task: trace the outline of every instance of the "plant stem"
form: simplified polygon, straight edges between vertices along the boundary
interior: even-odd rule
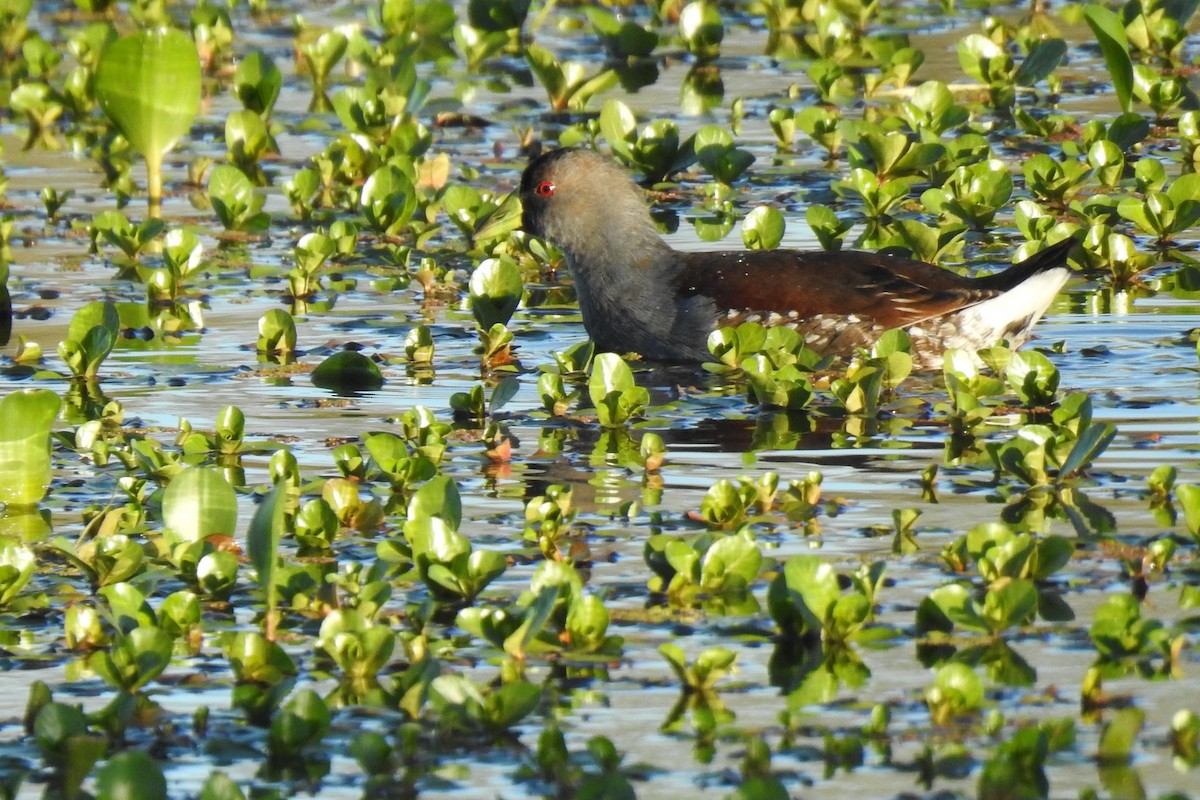
[[[145,154],[148,182],[148,195],[149,217],[154,218],[161,218],[162,187],[162,172],[163,152]]]

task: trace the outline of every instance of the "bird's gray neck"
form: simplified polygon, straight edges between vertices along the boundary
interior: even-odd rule
[[[676,309],[674,280],[682,265],[679,254],[671,248],[653,231],[626,229],[615,225],[607,227],[604,236],[590,239],[587,248],[564,247],[563,252],[571,272],[585,326],[599,348],[618,352],[635,351],[652,358],[663,358],[660,352],[675,323]]]

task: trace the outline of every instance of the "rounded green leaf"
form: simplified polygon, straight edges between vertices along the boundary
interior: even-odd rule
[[[361,194],[360,206],[368,222],[375,231],[389,235],[394,235],[408,222],[416,208],[417,198],[416,191],[410,179],[401,168],[393,164],[387,164],[374,172],[364,183]]]
[[[482,329],[486,330],[497,324],[507,325],[520,302],[524,288],[520,270],[513,259],[506,257],[487,259],[478,265],[472,273],[469,287],[472,310],[477,322]]]
[[[370,359],[360,353],[352,351],[343,351],[326,358],[313,372],[311,378],[315,386],[343,394],[377,390],[382,387],[384,379],[377,365]]]
[[[768,206],[760,206],[753,209],[744,219],[742,225],[742,235],[745,245],[750,249],[773,249],[779,246],[784,233],[785,224],[783,216],[778,209]]]
[[[46,389],[12,391],[0,401],[0,504],[11,506],[28,506],[38,503],[45,495],[51,481],[50,440],[50,428],[58,414],[62,404],[60,399],[53,391]]]
[[[194,542],[215,534],[233,535],[236,529],[237,515],[236,491],[214,468],[197,466],[186,468],[175,477],[167,487],[163,496],[163,514],[165,527],[169,532],[172,544],[185,541]]]
[[[197,50],[191,37],[181,31],[167,27],[140,31],[120,38],[103,52],[95,78],[95,92],[102,110],[118,127],[135,149],[148,158],[159,156],[170,150],[179,139],[188,132],[200,106],[201,72]]]
[[[249,53],[240,61],[234,75],[234,92],[245,108],[265,116],[269,115],[281,90],[283,80],[281,71],[267,54],[257,50]]]
[[[152,757],[143,751],[129,750],[113,756],[101,769],[97,777],[97,800],[164,800],[168,797],[167,784],[161,769]]]

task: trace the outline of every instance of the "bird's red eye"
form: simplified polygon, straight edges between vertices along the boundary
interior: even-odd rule
[[[555,186],[551,181],[543,181],[537,185],[535,192],[540,196],[546,198],[550,197],[554,194]]]

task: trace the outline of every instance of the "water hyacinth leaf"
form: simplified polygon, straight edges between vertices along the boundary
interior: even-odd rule
[[[818,205],[810,205],[806,211],[806,221],[823,249],[828,250],[840,250],[845,236],[854,226],[854,220],[841,220],[829,207]]]
[[[639,415],[649,400],[649,392],[636,384],[631,368],[621,357],[613,353],[601,353],[595,357],[589,383],[589,395],[596,410],[601,425],[605,427],[615,427],[623,425],[632,418]]]
[[[520,269],[512,258],[506,256],[499,258],[490,258],[478,265],[472,273],[469,288],[472,311],[479,326],[486,330],[497,324],[507,325],[520,302],[524,288]]]
[[[570,637],[570,647],[572,651],[587,653],[596,652],[610,642],[606,635],[610,621],[610,613],[601,598],[591,593],[585,593],[577,597],[571,604],[565,623],[565,628]],[[619,647],[620,639],[616,638],[614,644]]]
[[[329,729],[332,717],[331,711],[319,694],[310,689],[302,689],[291,695],[272,719],[267,739],[269,752],[280,759],[295,759],[307,747],[319,743]]]
[[[140,626],[118,637],[111,648],[93,653],[88,665],[113,687],[131,692],[139,690],[156,677],[169,665],[173,649],[173,640],[166,632],[156,626]]]
[[[117,582],[101,586],[98,591],[108,604],[112,622],[119,633],[128,633],[140,627],[153,627],[157,624],[156,614],[147,601],[145,594],[134,584],[126,582]]]
[[[782,107],[775,107],[768,113],[768,121],[773,133],[775,134],[778,148],[787,151],[792,149],[797,125],[794,109]]]
[[[956,48],[960,65],[965,73],[978,82],[984,84],[991,84],[998,78],[1003,78],[1004,66],[1011,64],[1011,58],[1001,46],[982,34],[969,34],[958,41]]]
[[[186,468],[173,478],[163,494],[163,510],[164,532],[170,545],[182,542],[197,542],[214,535],[232,536],[236,532],[237,506],[235,490],[217,470],[203,465]]]
[[[585,74],[585,67],[579,62],[560,63],[552,52],[535,44],[528,44],[523,51],[531,71],[545,89],[552,108],[557,111],[568,109],[579,111],[583,110],[591,98],[618,82],[618,74],[612,69],[602,69],[590,77]]]
[[[226,117],[225,128],[225,140],[230,161],[242,168],[254,172],[254,165],[271,148],[271,138],[265,119],[257,112],[246,109],[232,112]]]
[[[261,210],[266,200],[246,175],[237,167],[227,164],[218,164],[209,172],[208,198],[218,218],[226,230],[250,233],[266,230],[270,223],[270,216]]]
[[[1101,185],[1107,188],[1114,187],[1122,176],[1126,164],[1122,149],[1115,143],[1106,139],[1095,142],[1088,150],[1087,155],[1088,163],[1095,173]]]
[[[783,216],[778,209],[768,206],[759,206],[754,209],[742,220],[742,233],[743,241],[748,249],[759,249],[770,250],[778,247],[783,237],[785,225]]]
[[[988,589],[980,612],[983,619],[987,620],[990,632],[995,634],[1009,627],[1027,624],[1031,622],[1036,611],[1038,599],[1035,585],[1029,580],[1001,580]]]
[[[295,351],[297,336],[297,331],[294,319],[285,309],[270,309],[259,318],[258,327],[259,334],[256,349],[261,353],[272,353],[289,354]]]
[[[374,391],[383,387],[384,379],[378,366],[369,358],[358,352],[346,350],[334,354],[325,359],[312,371],[311,380],[315,386],[333,391],[339,394],[353,394],[365,391]]]
[[[555,608],[558,597],[558,588],[553,586],[543,586],[528,605],[524,608],[520,623],[515,630],[503,639],[503,649],[507,654],[516,658],[525,658],[538,637],[542,634]]]
[[[33,737],[45,761],[61,773],[63,791],[74,797],[98,760],[106,755],[109,743],[104,736],[88,734],[88,726],[79,707],[50,701],[37,712],[33,727]]]
[[[359,680],[372,680],[387,663],[394,649],[395,633],[385,625],[378,625],[367,618],[357,609],[336,609],[323,619],[315,646],[324,650],[338,665],[348,678]]]
[[[492,391],[488,403],[488,414],[495,414],[505,405],[515,397],[520,388],[520,381],[511,375],[500,380]]]
[[[447,535],[435,539],[431,548],[417,561],[426,584],[437,597],[452,602],[471,601],[494,579],[505,572],[507,564],[506,557],[501,553],[488,550],[472,550],[470,544],[459,534],[441,529]],[[438,547],[444,544],[449,547]]]
[[[249,52],[239,61],[233,80],[233,91],[245,109],[252,111],[265,117],[269,117],[282,87],[283,77],[281,72],[269,55],[259,50]]]
[[[694,152],[699,163],[719,182],[727,185],[731,184],[741,176],[755,160],[755,156],[750,152],[737,147],[730,132],[719,125],[706,125],[698,130],[694,139]]]
[[[768,606],[772,618],[780,628],[783,635],[789,638],[805,638],[820,635],[827,612],[840,596],[840,589],[836,572],[831,565],[816,556],[800,555],[788,559],[783,569],[770,584],[768,595]]]
[[[1091,464],[1108,446],[1116,436],[1116,426],[1112,423],[1095,423],[1087,428],[1074,444],[1060,468],[1060,477],[1065,478],[1071,476],[1077,472],[1088,468]]]
[[[946,84],[939,81],[926,81],[915,89],[909,101],[900,104],[898,109],[913,131],[929,130],[939,135],[962,124],[969,118],[968,109],[956,104],[954,96]]]
[[[52,425],[62,406],[62,400],[50,389],[26,389],[13,392],[0,399],[0,505],[17,508],[34,506],[41,501],[50,486],[52,475],[50,434]]]
[[[720,538],[705,552],[701,565],[700,585],[707,591],[746,591],[757,577],[763,561],[763,556],[758,544],[747,529],[737,533]]]
[[[467,18],[471,26],[484,31],[499,32],[522,28],[530,5],[530,0],[470,0],[467,4]]]
[[[495,240],[505,238],[520,226],[522,209],[518,192],[513,191],[505,195],[491,208],[476,216],[473,223],[472,240],[477,246]],[[464,215],[461,211],[453,219],[461,226]],[[452,206],[447,202],[447,212],[451,214]],[[447,194],[455,186],[447,188]]]
[[[266,598],[265,634],[269,640],[274,638],[274,615],[278,584],[276,578],[279,562],[279,543],[285,530],[285,519],[289,503],[289,495],[286,481],[278,481],[256,509],[247,532],[247,551],[251,564],[255,569],[257,581]]]
[[[841,116],[837,110],[818,105],[804,107],[795,117],[797,126],[816,143],[827,150],[831,160],[841,147],[844,136]]]
[[[1141,115],[1130,111],[1121,114],[1108,125],[1107,139],[1115,144],[1124,152],[1145,140],[1151,130],[1150,122]]]
[[[1175,495],[1183,509],[1186,528],[1192,537],[1200,541],[1200,486],[1189,484],[1177,484],[1175,488]]]
[[[1127,707],[1116,710],[1101,733],[1098,749],[1098,757],[1102,764],[1110,765],[1128,764],[1132,759],[1133,749],[1137,742],[1145,720],[1145,711],[1136,707]]]
[[[68,329],[67,338],[58,344],[58,352],[74,375],[87,378],[96,378],[100,366],[114,348],[119,335],[120,321],[116,306],[110,302],[95,301],[80,308],[73,317]]]
[[[1058,67],[1066,53],[1067,47],[1066,42],[1061,39],[1050,38],[1038,40],[1031,49],[1014,76],[1014,83],[1020,86],[1032,86],[1048,77]]]
[[[919,626],[925,630],[950,630],[943,625],[943,620],[961,627],[980,632],[990,632],[990,627],[987,622],[978,612],[968,589],[959,583],[949,583],[930,592],[922,603],[918,613]],[[937,618],[940,612],[941,619]]]
[[[410,499],[407,511],[406,534],[409,523],[417,524],[432,518],[440,518],[453,530],[457,530],[462,520],[462,507],[460,494],[456,483],[450,477],[438,476],[420,487]]]
[[[205,781],[199,793],[198,800],[246,800],[245,795],[234,779],[220,770],[211,772]]]
[[[203,244],[195,231],[183,228],[174,228],[169,230],[163,240],[163,249],[162,253],[164,266],[168,267],[172,272],[182,277],[187,276],[195,272],[202,266]]]
[[[689,52],[700,60],[709,60],[717,57],[720,52],[720,46],[724,36],[724,27],[720,11],[715,4],[699,0],[695,0],[684,7],[679,14],[679,28],[681,36]]]
[[[1116,12],[1098,4],[1090,3],[1083,7],[1084,17],[1096,37],[1099,44],[1122,112],[1132,112],[1134,75],[1133,64],[1130,54],[1130,47],[1125,28]]]
[[[97,775],[97,800],[166,800],[169,796],[167,782],[161,769],[156,761],[146,752],[138,750],[128,750],[115,755],[106,762]]]
[[[647,183],[656,183],[689,166],[694,160],[694,139],[681,140],[678,125],[672,120],[655,120],[638,132],[636,114],[624,103],[615,99],[609,99],[603,104],[599,120],[601,134],[618,159],[642,173]]]
[[[935,724],[946,724],[956,717],[977,712],[984,704],[984,688],[982,680],[970,666],[957,662],[950,662],[939,668],[933,684],[926,692],[925,699]]]
[[[597,6],[586,6],[584,10],[589,21],[601,38],[607,52],[617,58],[644,58],[650,55],[658,44],[659,38],[658,34],[645,28],[628,18],[620,18],[611,12]]]
[[[373,230],[394,237],[411,218],[417,206],[417,194],[411,178],[396,164],[386,164],[371,174],[363,185],[359,206]]]
[[[901,131],[882,132],[873,127],[861,126],[855,129],[857,138],[849,149],[849,162],[851,167],[869,169],[883,182],[890,178],[912,174],[934,164],[945,155],[946,149],[942,144],[935,142],[924,142],[909,134]]]
[[[1059,382],[1059,374],[1057,369],[1044,354],[1037,351],[1018,351],[1013,353],[1006,370],[1006,377],[1010,386],[1027,407],[1047,405],[1053,403]]]
[[[33,574],[37,559],[32,549],[12,537],[2,537],[0,541],[0,609],[7,608],[29,581]]]
[[[152,211],[161,204],[162,190],[161,168],[164,155],[188,132],[200,106],[201,74],[198,52],[192,38],[181,31],[169,28],[153,28],[123,36],[105,49],[96,71],[94,90],[100,106],[134,148],[146,159],[149,182],[149,197]]]

